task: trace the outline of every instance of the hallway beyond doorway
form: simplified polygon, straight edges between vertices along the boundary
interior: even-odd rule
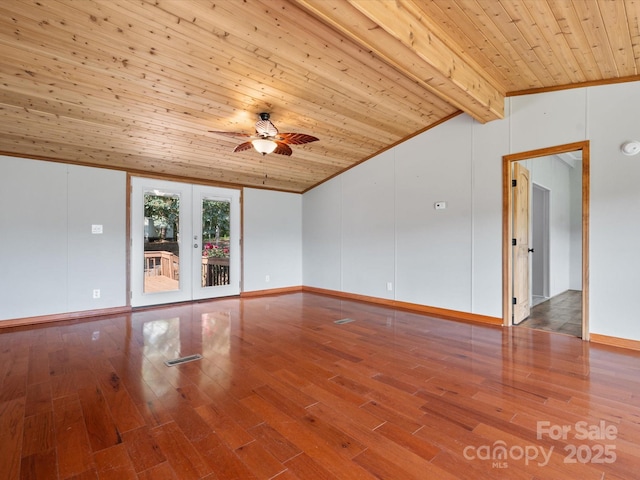
[[[532,307],[530,316],[518,326],[535,329],[567,334],[579,337],[582,335],[582,310],[581,306],[582,300],[582,292],[575,290],[569,290],[565,292],[540,303]]]

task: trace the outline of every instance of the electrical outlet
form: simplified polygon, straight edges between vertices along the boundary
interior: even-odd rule
[[[266,283],[270,282],[270,275],[266,275],[265,278],[265,282],[268,282]]]
[[[101,293],[100,289],[94,289],[93,292],[93,298],[96,299],[100,298],[101,294]]]
[[[393,286],[392,282],[387,282],[387,291],[391,291],[393,290]]]

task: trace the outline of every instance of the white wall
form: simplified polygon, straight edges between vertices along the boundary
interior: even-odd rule
[[[394,258],[396,250],[393,246],[395,241],[394,190],[394,163],[390,161],[387,154],[383,154],[346,172],[341,178],[342,186],[341,244],[342,256],[341,281],[343,290],[354,293],[374,296],[381,298],[393,298],[393,292],[386,289],[389,281],[392,289],[394,281]]]
[[[9,157],[0,157],[0,206],[0,320],[121,306],[126,304],[126,189],[126,173]],[[96,235],[91,233],[92,224],[103,225],[103,235]],[[93,289],[101,289],[101,297],[93,300]]]
[[[591,331],[607,335],[640,340],[640,317],[633,301],[637,297],[640,284],[640,250],[637,245],[640,234],[640,190],[638,183],[640,176],[640,156],[629,157],[622,154],[618,148],[625,140],[640,139],[640,127],[637,108],[640,103],[640,84],[636,82],[588,89],[588,136],[592,139],[591,150],[590,275]]]
[[[430,130],[352,169],[305,194],[303,205],[304,285],[445,308],[501,316],[501,243],[494,240],[501,238],[501,185],[495,190],[487,180],[501,179],[501,162],[489,165],[488,158],[493,158],[506,147],[508,130],[498,123],[479,125],[466,116],[459,116],[447,122],[446,127]],[[446,210],[434,210],[435,202],[446,202]],[[387,290],[387,283],[392,283],[392,291]],[[338,221],[341,228],[331,228]]]
[[[296,286],[301,286],[302,280],[302,195],[246,188],[243,193],[243,292]]]
[[[472,198],[471,194],[472,132],[473,122],[467,116],[459,116],[450,121],[448,129],[433,129],[398,146],[389,155],[395,154],[396,181],[389,193],[390,197],[396,196],[397,278],[396,298],[409,302],[465,311],[471,311],[472,231]],[[446,209],[436,210],[434,206],[436,202],[446,202]]]
[[[302,284],[340,291],[342,287],[342,241],[343,235],[342,224],[342,175],[333,180],[326,182],[303,195],[303,275],[304,275]]]
[[[303,231],[304,285],[411,302],[479,314],[501,317],[501,176],[503,155],[586,140],[591,143],[590,289],[590,332],[640,340],[640,321],[631,301],[640,282],[640,252],[634,240],[640,237],[640,188],[636,185],[640,174],[640,158],[622,156],[618,146],[627,139],[640,139],[636,108],[640,101],[640,83],[636,82],[507,98],[505,119],[481,125],[463,115],[430,130],[335,178],[304,195],[303,208],[304,227]],[[391,251],[394,257],[395,291],[389,293],[379,289],[389,281]],[[329,237],[325,231],[331,219],[340,219],[341,228],[332,230],[336,235]],[[437,212],[432,208],[435,201],[447,201],[448,209]],[[366,282],[354,283],[354,279],[366,275]],[[561,283],[572,285],[570,274]],[[571,258],[571,248],[567,246],[565,258]],[[364,210],[357,215],[353,203]],[[390,204],[396,205],[391,215],[388,209]]]

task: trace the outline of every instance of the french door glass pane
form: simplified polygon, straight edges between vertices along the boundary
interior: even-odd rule
[[[173,193],[163,193],[156,190],[144,193],[144,293],[148,293],[179,290],[180,286],[179,241],[179,219],[180,195]]]
[[[201,237],[203,241],[201,287],[230,285],[230,201],[203,198],[202,203],[202,228]]]

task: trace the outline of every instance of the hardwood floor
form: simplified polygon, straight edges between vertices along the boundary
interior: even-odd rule
[[[640,353],[586,343],[576,338],[528,329],[492,327],[437,319],[402,311],[307,293],[258,298],[230,299],[140,311],[130,315],[30,328],[4,329],[0,334],[0,479],[182,479],[394,479],[635,479],[640,458]],[[200,353],[204,359],[170,367],[164,365],[165,360]]]
[[[532,307],[531,312],[529,317],[518,326],[520,326],[559,333],[563,333],[578,337],[582,337],[582,291],[569,290],[560,294]]]

